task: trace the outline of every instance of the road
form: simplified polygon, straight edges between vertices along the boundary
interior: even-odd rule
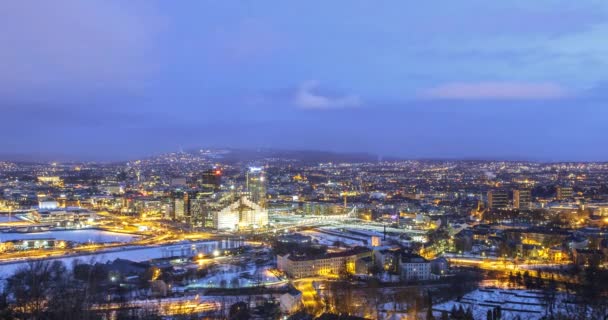
[[[574,280],[557,271],[552,271],[550,268],[569,265],[569,262],[545,264],[540,264],[536,263],[530,264],[525,263],[519,264],[509,260],[482,260],[478,258],[465,256],[459,257],[446,257],[452,266],[456,266],[475,267],[484,270],[502,272],[507,275],[512,274],[529,272],[532,276],[536,277],[537,275],[535,271],[543,267],[541,278],[548,280],[552,280],[571,283]]]
[[[174,233],[166,231],[153,235],[145,235],[142,239],[131,242],[125,243],[93,244],[86,244],[70,248],[64,248],[42,249],[21,251],[7,252],[3,253],[0,257],[0,264],[27,261],[76,256],[112,252],[121,249],[126,250],[131,249],[161,246],[175,244],[187,240],[193,241],[208,240],[212,240],[218,236],[210,233],[204,233],[200,232],[190,234]]]

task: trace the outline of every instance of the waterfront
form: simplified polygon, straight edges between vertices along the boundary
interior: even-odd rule
[[[135,234],[120,233],[94,229],[79,229],[75,230],[60,230],[26,233],[15,232],[11,233],[4,233],[0,232],[0,242],[19,240],[48,239],[52,239],[62,241],[69,241],[79,243],[96,243],[125,242],[131,242],[140,238],[140,236]]]

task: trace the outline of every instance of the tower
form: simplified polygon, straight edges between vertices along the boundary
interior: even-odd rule
[[[266,180],[264,170],[260,167],[250,167],[246,174],[246,190],[249,194],[250,198],[253,202],[258,204],[263,207],[267,206],[266,205]]]

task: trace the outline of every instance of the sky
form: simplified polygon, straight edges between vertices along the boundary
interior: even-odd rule
[[[491,159],[550,161],[608,161],[608,2],[604,0],[504,1],[470,0],[451,1],[265,0],[196,0],[168,1],[60,0],[36,2],[17,0],[0,0],[0,157],[112,161],[199,147],[269,148],[361,152],[410,158]]]

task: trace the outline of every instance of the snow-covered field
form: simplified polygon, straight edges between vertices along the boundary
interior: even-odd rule
[[[138,238],[136,235],[112,232],[93,229],[85,229],[81,230],[71,230],[51,231],[31,233],[0,233],[0,242],[15,240],[34,239],[52,239],[76,242],[81,243],[86,243],[90,242],[95,243],[122,242],[131,242]]]
[[[22,221],[14,216],[0,215],[0,223],[11,222],[13,222]]]
[[[126,247],[108,252],[60,258],[52,258],[47,260],[52,261],[58,260],[63,261],[66,265],[71,266],[74,262],[78,260],[84,263],[99,262],[104,263],[108,261],[112,261],[119,258],[139,262],[166,257],[167,248],[176,247],[176,245],[161,246],[149,248],[130,248]],[[27,266],[27,262],[15,262],[17,263],[4,264],[0,264],[0,280],[11,275],[20,268]],[[217,248],[222,245],[217,241],[202,241],[190,243],[187,245],[195,245],[199,244],[206,245],[211,243],[215,243]]]
[[[259,285],[275,285],[288,283],[286,279],[281,279],[274,274],[269,266],[261,266],[259,267],[252,263],[240,266],[231,264],[223,264],[216,266],[208,276],[200,279],[195,282],[188,285],[185,289],[198,288],[236,288],[253,287]]]
[[[361,238],[361,240],[355,240],[337,235],[332,235],[316,231],[310,230],[309,230],[299,232],[304,235],[311,236],[314,240],[318,240],[319,244],[331,246],[337,241],[339,241],[349,246],[359,246],[364,245],[364,240],[369,240],[362,237],[355,237],[357,238]],[[353,237],[350,234],[349,237]]]
[[[487,311],[500,306],[502,313],[502,319],[514,319],[519,316],[520,319],[538,320],[545,315],[546,304],[543,300],[543,295],[541,291],[513,289],[485,289],[481,288],[473,291],[465,295],[458,301],[450,301],[437,305],[433,307],[434,314],[439,317],[442,311],[450,312],[454,306],[458,310],[461,305],[464,311],[471,307],[475,319],[486,319]]]

